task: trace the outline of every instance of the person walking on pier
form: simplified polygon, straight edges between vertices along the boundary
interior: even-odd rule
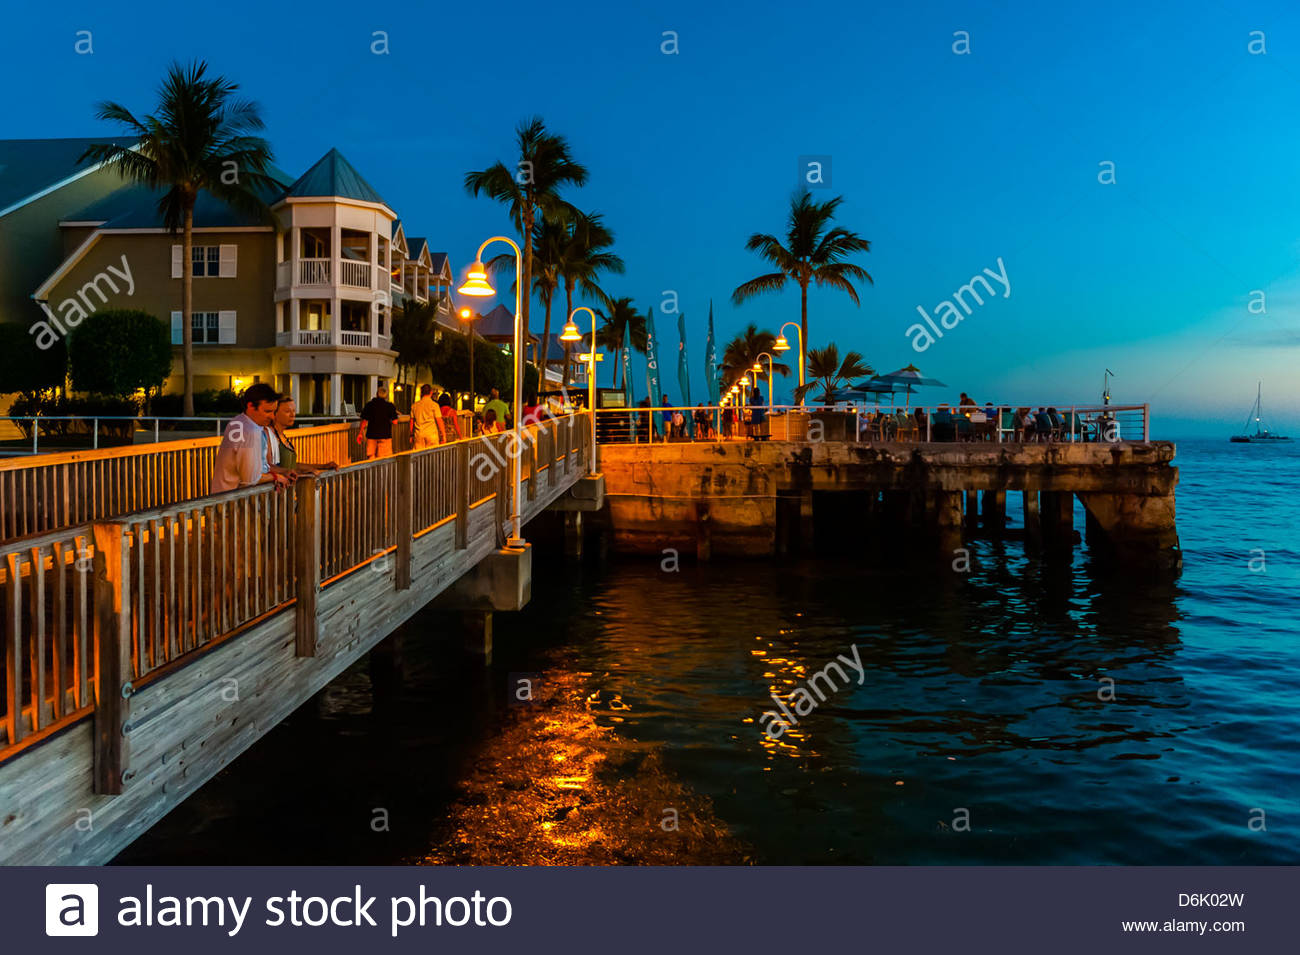
[[[510,425],[510,408],[501,398],[498,389],[494,387],[490,392],[490,397],[484,408],[484,416],[489,411],[493,411],[495,422],[500,424],[503,430]]]
[[[444,443],[451,441],[450,434],[454,433],[458,441],[464,437],[459,427],[457,414],[449,393],[444,391],[438,400],[442,423],[442,434]]]
[[[413,451],[438,446],[441,442],[441,411],[432,398],[432,385],[427,383],[420,387],[421,396],[412,406],[410,414],[410,425]]]
[[[356,443],[366,445],[366,459],[392,456],[392,423],[399,418],[396,407],[387,398],[387,385],[381,381],[377,388],[375,397],[370,400],[360,412],[361,422]]]
[[[297,474],[270,463],[270,429],[279,401],[279,395],[269,384],[258,382],[246,388],[241,399],[244,411],[231,420],[225,429],[214,462],[210,493],[218,493],[263,483],[274,482],[279,488],[293,482]]]

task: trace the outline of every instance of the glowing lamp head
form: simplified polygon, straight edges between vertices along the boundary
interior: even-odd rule
[[[565,325],[558,339],[563,342],[576,342],[581,341],[583,336],[574,322],[570,320]]]
[[[750,380],[747,373],[739,380],[739,386],[746,387],[750,385]]]
[[[491,296],[497,293],[488,281],[486,271],[481,261],[476,261],[469,269],[465,283],[457,290],[462,294],[480,297]]]
[[[773,345],[773,350],[779,352],[784,352],[789,350],[790,346],[784,335],[778,336]]]
[[[760,362],[756,361],[751,370],[756,373],[761,373],[762,367]]]
[[[462,321],[466,321],[470,320],[472,316],[472,311],[468,308],[462,308],[459,312],[459,316]]]

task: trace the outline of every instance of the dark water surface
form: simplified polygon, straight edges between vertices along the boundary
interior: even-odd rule
[[[1300,448],[1180,442],[1178,520],[1186,568],[1177,580],[1101,574],[1081,546],[1071,566],[1051,567],[1028,557],[1019,543],[974,542],[970,572],[941,575],[838,558],[692,564],[668,573],[654,560],[565,563],[538,555],[532,605],[519,616],[498,615],[494,665],[486,668],[461,652],[445,616],[424,614],[404,628],[407,681],[376,704],[366,664],[351,669],[120,856],[118,862],[269,863],[505,862],[1208,864],[1300,864],[1300,555],[1296,544]],[[855,646],[864,670],[861,685],[854,670],[778,740],[767,738],[759,717],[840,654],[852,660]],[[513,706],[510,678],[533,673],[534,702]]]

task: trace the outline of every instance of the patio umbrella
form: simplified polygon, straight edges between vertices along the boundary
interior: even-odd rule
[[[897,386],[893,384],[873,379],[864,383],[850,386],[849,390],[855,392],[865,395],[870,394],[874,396],[876,404],[878,405],[880,395],[885,394],[893,395],[896,390]]]
[[[883,383],[895,385],[905,388],[909,405],[913,387],[927,386],[948,387],[937,379],[924,376],[916,366],[910,365],[891,373],[874,377],[869,383]]]

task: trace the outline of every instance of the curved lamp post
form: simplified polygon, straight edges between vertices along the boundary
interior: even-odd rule
[[[521,530],[522,449],[524,444],[522,417],[523,352],[520,299],[522,283],[522,252],[514,241],[504,236],[493,236],[480,245],[474,263],[469,269],[466,281],[458,291],[462,294],[479,297],[494,296],[496,291],[487,280],[487,274],[482,260],[484,251],[491,243],[499,241],[508,244],[514,253],[516,277],[513,347],[514,380],[513,397],[514,428],[516,444],[512,458],[512,494],[511,535],[507,542],[508,547],[524,546]]]
[[[761,364],[761,360],[764,356],[768,359],[769,397],[769,408],[774,405],[773,389],[774,385],[773,366],[773,356],[768,352],[763,352],[756,356],[756,361],[752,369],[755,373],[755,378],[757,383],[757,377],[762,371]]]
[[[779,329],[778,336],[773,345],[773,350],[777,352],[784,352],[789,350],[790,346],[784,335],[785,328],[793,325],[798,336],[799,352],[799,363],[798,367],[799,377],[799,384],[801,388],[805,385],[804,350],[804,345],[802,337],[802,330],[799,323],[791,321],[786,323]],[[804,395],[801,391],[798,404],[802,405]]]
[[[595,373],[595,327],[596,315],[591,308],[584,306],[577,306],[571,313],[559,337],[560,341],[568,343],[582,341],[583,337],[573,318],[581,311],[585,311],[591,316],[592,330],[592,343],[587,355],[588,375],[588,410],[591,416],[591,425],[589,455],[589,475],[596,475],[596,444],[594,408]]]

